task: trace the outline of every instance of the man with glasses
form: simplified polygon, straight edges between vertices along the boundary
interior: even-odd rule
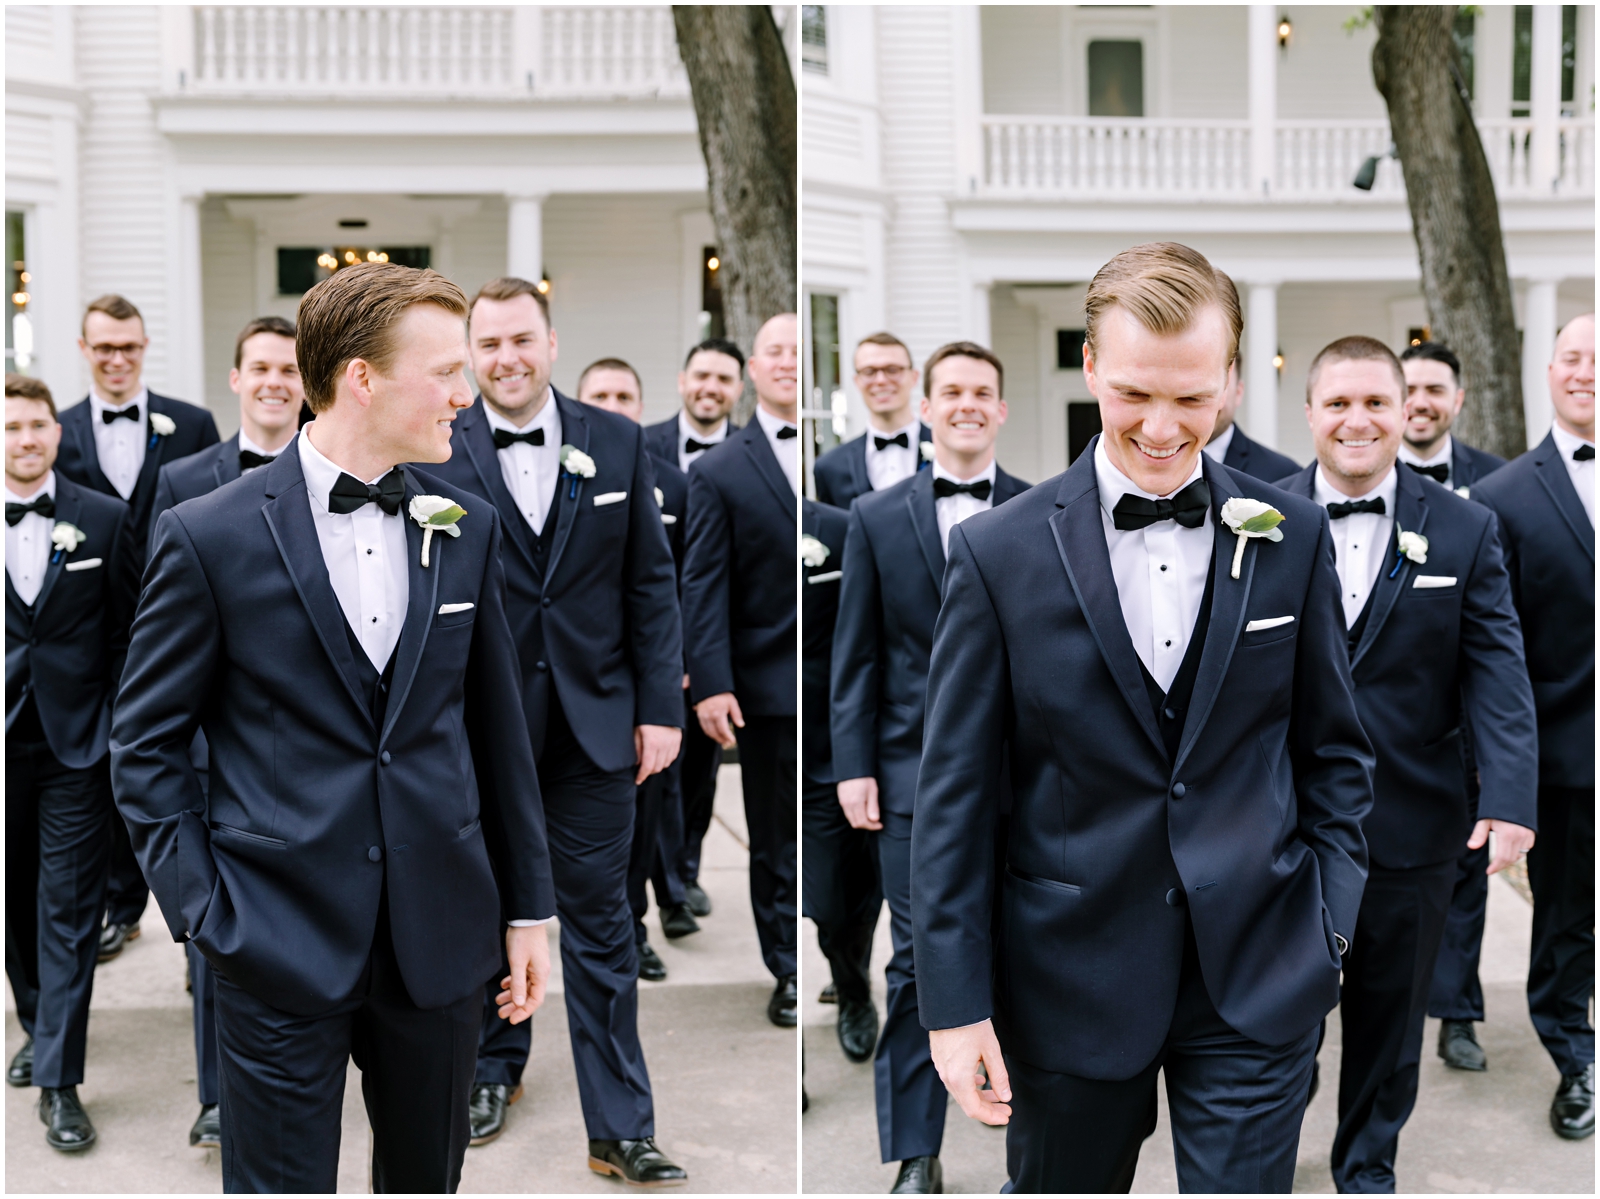
[[[121,295],[108,294],[91,301],[85,313],[78,345],[91,370],[92,382],[87,400],[64,410],[60,416],[62,435],[56,471],[73,482],[127,502],[130,508],[130,549],[135,561],[143,563],[153,502],[161,466],[220,442],[213,416],[203,408],[153,393],[143,384],[142,371],[148,341],[139,309]],[[126,829],[121,819],[114,821],[114,840],[99,961],[119,955],[128,940],[136,938],[149,892],[129,845]]]
[[[890,332],[878,332],[859,342],[854,357],[855,383],[868,408],[870,427],[864,434],[820,456],[813,468],[818,500],[848,510],[853,499],[869,491],[882,491],[923,469],[931,459],[922,445],[931,443],[931,431],[914,414],[911,402],[919,380],[908,346]]]

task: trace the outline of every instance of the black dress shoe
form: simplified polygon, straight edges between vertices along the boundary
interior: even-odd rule
[[[201,1106],[200,1114],[189,1132],[189,1143],[191,1147],[210,1148],[220,1148],[221,1130],[219,1104],[210,1104]]]
[[[711,915],[712,905],[708,895],[697,883],[690,883],[685,887],[686,904],[691,914],[697,917],[705,917]]]
[[[13,1087],[27,1087],[32,1085],[32,1074],[34,1050],[33,1039],[30,1035],[9,1064],[6,1081]]]
[[[1476,1038],[1472,1020],[1441,1020],[1437,1050],[1438,1056],[1443,1059],[1446,1065],[1456,1069],[1481,1072],[1487,1068],[1485,1055]]]
[[[42,1088],[38,1106],[40,1120],[47,1125],[46,1140],[52,1147],[63,1152],[76,1152],[86,1149],[96,1141],[97,1133],[77,1097],[75,1085],[58,1088]]]
[[[845,1056],[853,1062],[864,1062],[871,1056],[875,1047],[879,1026],[878,1014],[870,999],[866,1001],[844,1001],[840,1003],[837,1022],[837,1036]]]
[[[836,984],[830,981],[822,990],[819,994],[817,1002],[824,1004],[837,1004],[838,998]]]
[[[123,950],[128,942],[138,938],[141,934],[140,925],[136,922],[131,924],[111,923],[106,925],[101,934],[98,952],[98,962],[105,962],[117,957]]]
[[[1594,1066],[1591,1062],[1582,1073],[1563,1075],[1550,1110],[1550,1122],[1555,1133],[1564,1139],[1579,1140],[1593,1135],[1595,1130],[1594,1091]]]
[[[593,1172],[620,1178],[629,1185],[644,1187],[662,1187],[683,1185],[687,1179],[686,1171],[671,1161],[655,1144],[653,1136],[636,1140],[590,1140],[588,1165]]]
[[[667,968],[648,941],[637,944],[637,953],[640,979],[657,982],[667,979]]]
[[[470,1146],[481,1146],[499,1137],[505,1130],[509,1106],[519,1100],[523,1094],[523,1087],[519,1084],[515,1089],[503,1084],[475,1084],[472,1089],[469,1107]]]
[[[700,931],[700,926],[689,908],[687,904],[671,906],[661,909],[660,916],[662,931],[668,939],[677,939]]]
[[[797,1026],[797,997],[796,976],[788,975],[779,980],[769,1000],[767,1013],[772,1023],[780,1027],[791,1028]]]
[[[938,1156],[919,1156],[902,1161],[896,1181],[890,1192],[892,1194],[942,1194],[942,1168]]]

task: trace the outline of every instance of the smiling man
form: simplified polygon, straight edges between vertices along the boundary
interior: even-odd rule
[[[855,384],[868,410],[869,428],[861,435],[821,455],[813,469],[819,501],[847,510],[854,498],[869,491],[887,489],[927,466],[922,445],[930,440],[929,428],[912,409],[920,374],[913,365],[909,348],[891,332],[871,333],[858,344],[854,358]]]
[[[729,418],[743,391],[745,356],[736,344],[722,337],[704,340],[689,350],[677,381],[682,407],[677,415],[645,429],[652,453],[684,472],[708,450],[726,440],[730,432]]]
[[[1400,356],[1406,383],[1403,433],[1397,459],[1412,469],[1459,493],[1505,464],[1505,459],[1463,444],[1451,431],[1466,401],[1459,360],[1447,346],[1426,340],[1406,348]]]
[[[1336,1004],[1341,952],[1353,931],[1367,863],[1359,822],[1371,803],[1371,751],[1355,711],[1326,512],[1205,458],[1243,323],[1232,292],[1201,254],[1171,242],[1128,249],[1103,267],[1088,288],[1084,376],[1099,404],[1104,432],[1065,474],[952,528],[928,683],[910,871],[918,1000],[939,1076],[968,1115],[1008,1126],[1009,1185],[1018,1192],[1127,1191],[1156,1110],[1156,1077],[1165,1074],[1180,1190],[1289,1192],[1320,1020]],[[1239,504],[1279,511],[1278,540],[1236,532]]]

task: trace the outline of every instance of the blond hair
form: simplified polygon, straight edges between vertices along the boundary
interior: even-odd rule
[[[1242,330],[1242,314],[1236,289],[1228,276],[1216,270],[1200,252],[1176,242],[1152,242],[1133,247],[1115,256],[1100,269],[1089,286],[1085,306],[1086,325],[1085,344],[1091,358],[1096,356],[1099,321],[1111,307],[1121,306],[1146,328],[1157,335],[1175,335],[1188,329],[1202,310],[1214,306],[1221,310],[1229,331],[1228,364],[1235,362]]]

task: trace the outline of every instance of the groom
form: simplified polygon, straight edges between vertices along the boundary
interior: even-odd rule
[[[347,1058],[360,1066],[372,1138],[371,1181],[375,1191],[454,1192],[468,1140],[468,1102],[481,1017],[482,983],[500,963],[502,930],[511,967],[498,1014],[522,1022],[540,1005],[550,967],[544,927],[555,905],[540,795],[523,716],[516,655],[505,613],[499,518],[489,504],[443,511],[426,541],[416,501],[453,497],[440,481],[401,463],[446,461],[455,417],[469,406],[464,294],[434,272],[374,263],[342,270],[307,293],[299,308],[297,356],[314,419],[270,465],[164,514],[158,522],[111,735],[113,787],[141,864],[176,941],[192,941],[216,969],[224,1187],[230,1192],[335,1190]],[[188,754],[197,727],[210,743],[209,795],[202,793]]]
[[[1242,318],[1233,293],[1200,253],[1169,242],[1125,250],[1098,272],[1087,293],[1084,373],[1106,430],[1067,473],[952,529],[931,664],[910,873],[920,1011],[940,1077],[969,1116],[1008,1127],[1009,1188],[1020,1192],[1129,1190],[1143,1139],[1155,1128],[1157,1072],[1165,1072],[1180,1190],[1289,1192],[1320,1021],[1338,1000],[1340,958],[1353,931],[1367,868],[1360,821],[1372,802],[1372,753],[1355,708],[1326,513],[1202,456],[1235,360]],[[1239,499],[1281,514],[1280,540],[1236,535]],[[996,846],[1001,796],[1010,791],[1006,839]]]

